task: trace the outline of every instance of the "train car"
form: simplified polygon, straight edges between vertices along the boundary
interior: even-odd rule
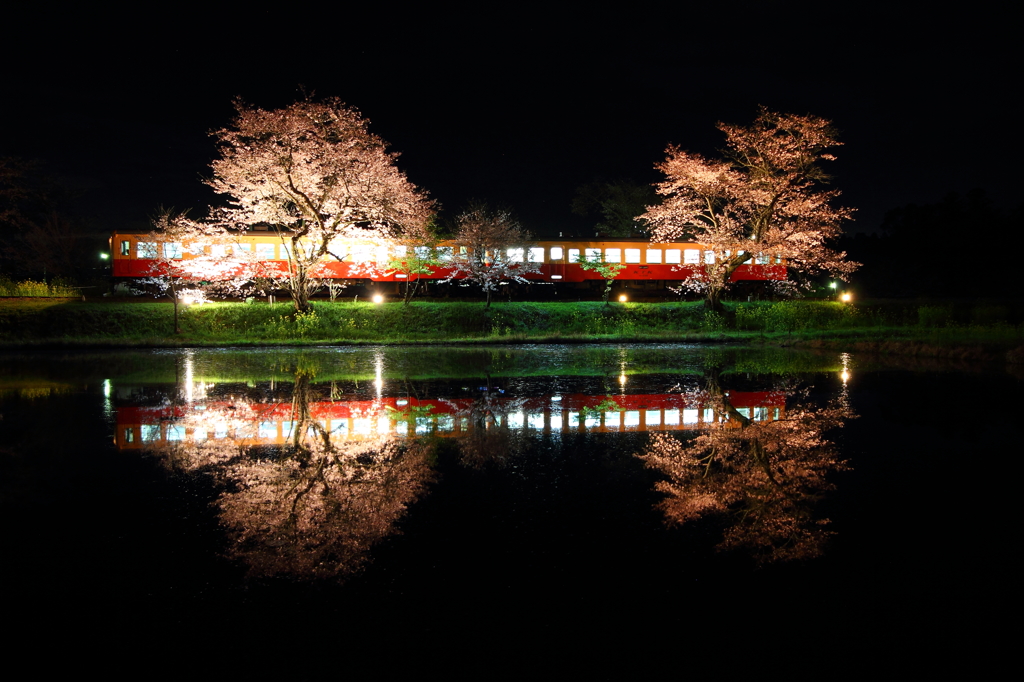
[[[598,258],[607,263],[619,263],[624,265],[614,279],[625,285],[641,289],[663,288],[694,276],[706,263],[713,263],[714,255],[700,244],[687,242],[658,243],[634,239],[609,239],[599,240],[562,239],[537,241],[529,246],[507,249],[507,258],[533,264],[539,271],[522,275],[529,282],[556,284],[571,287],[585,287],[604,280],[598,273],[584,268],[580,263]],[[160,261],[195,258],[199,254],[228,256],[233,252],[246,252],[256,259],[269,277],[285,277],[288,270],[287,247],[275,233],[267,231],[252,231],[238,235],[232,244],[196,245],[152,241],[150,234],[117,232],[111,238],[112,269],[114,278],[120,280],[152,276]],[[400,260],[408,253],[406,246],[389,246],[378,240],[342,239],[333,251],[342,256],[342,261],[331,257],[317,267],[317,278],[344,280],[349,284],[400,284],[411,276],[387,265],[389,261]],[[732,281],[786,280],[786,266],[779,258],[768,254],[755,254],[751,262],[741,266],[732,274]],[[443,241],[435,251],[440,263],[430,274],[412,276],[427,281],[444,281],[459,278],[452,267],[444,267],[444,260],[450,260],[458,247]]]

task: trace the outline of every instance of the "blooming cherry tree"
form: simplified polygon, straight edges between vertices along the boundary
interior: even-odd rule
[[[247,227],[264,224],[275,230],[286,247],[287,271],[284,282],[299,313],[309,309],[309,298],[324,274],[324,265],[331,257],[341,262],[350,256],[338,247],[348,238],[384,240],[421,227],[431,214],[432,202],[394,165],[398,155],[388,151],[384,142],[368,131],[368,120],[334,97],[319,103],[308,99],[272,112],[236,102],[237,115],[232,126],[215,132],[221,155],[212,165],[214,175],[208,184],[231,200],[217,215],[223,225]]]
[[[508,211],[493,211],[484,206],[475,206],[457,218],[457,233],[453,241],[456,247],[452,262],[454,276],[460,275],[480,285],[486,295],[486,307],[490,306],[493,294],[500,284],[509,281],[524,283],[528,281],[523,275],[540,272],[539,264],[530,262],[525,256],[529,235]]]
[[[225,295],[239,295],[250,281],[260,274],[260,264],[228,251],[226,244],[232,237],[217,225],[188,218],[186,213],[177,213],[172,209],[161,209],[152,222],[154,229],[140,245],[149,250],[149,274],[139,282],[158,296],[166,296],[172,300],[174,307],[174,332],[181,333],[179,321],[179,304],[185,297],[186,292],[216,290]]]
[[[695,240],[706,246],[708,254],[686,282],[690,288],[704,293],[707,306],[721,311],[721,296],[730,284],[732,276],[741,265],[768,266],[781,260],[791,272],[809,276],[823,272],[845,279],[858,265],[845,260],[845,254],[831,249],[827,243],[840,235],[842,223],[852,216],[852,209],[832,205],[839,191],[824,188],[829,179],[819,163],[836,158],[826,150],[839,145],[828,121],[817,117],[780,114],[762,110],[751,126],[717,125],[726,135],[725,161],[712,160],[670,145],[665,160],[655,166],[667,177],[655,187],[665,199],[661,205],[649,207],[641,217],[650,225],[653,239],[660,242]]]

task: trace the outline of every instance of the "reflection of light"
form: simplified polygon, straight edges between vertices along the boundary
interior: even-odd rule
[[[377,304],[381,304],[382,303],[384,299],[382,295],[380,294],[375,294],[372,298],[373,303]]]
[[[382,376],[383,364],[383,352],[377,351],[374,356],[375,366],[375,378],[376,396],[379,401],[382,395],[383,380]]]
[[[841,373],[841,377],[844,384],[848,381],[851,375],[850,374],[848,370],[844,369]]]
[[[191,403],[194,399],[193,382],[194,371],[193,358],[193,354],[191,351],[187,351],[185,355],[185,380],[186,400]]]
[[[622,374],[619,377],[619,383],[623,385],[626,383],[627,379],[626,375]]]
[[[105,398],[109,398],[111,394],[111,383],[109,379],[105,379],[103,383],[103,394]]]

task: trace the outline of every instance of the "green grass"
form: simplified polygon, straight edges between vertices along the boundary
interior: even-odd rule
[[[316,302],[309,314],[297,315],[290,303],[217,303],[181,308],[181,335],[173,334],[172,305],[167,301],[58,302],[52,299],[0,300],[0,346],[62,345],[145,346],[304,345],[380,343],[496,343],[602,341],[715,341],[730,340],[788,343],[825,339],[836,341],[888,341],[905,340],[936,344],[977,344],[1013,348],[1024,342],[1021,310],[997,304],[881,302],[849,305],[826,301],[732,303],[724,315],[706,312],[700,303],[614,303],[608,307],[599,302],[549,303],[495,303],[489,309],[476,302],[416,302],[407,307],[397,303]]]

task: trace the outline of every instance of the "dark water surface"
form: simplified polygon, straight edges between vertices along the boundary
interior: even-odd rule
[[[726,663],[761,645],[789,656],[789,665],[841,655],[846,661],[911,664],[918,656],[985,657],[1015,599],[1016,462],[1022,447],[1017,402],[1022,382],[998,368],[927,366],[846,354],[663,345],[182,351],[5,355],[0,378],[0,485],[5,523],[5,618],[29,638],[106,645],[275,647],[402,647],[429,640],[437,656],[466,648],[568,658],[585,650],[592,665],[623,651],[653,659],[696,652],[729,651]]]

